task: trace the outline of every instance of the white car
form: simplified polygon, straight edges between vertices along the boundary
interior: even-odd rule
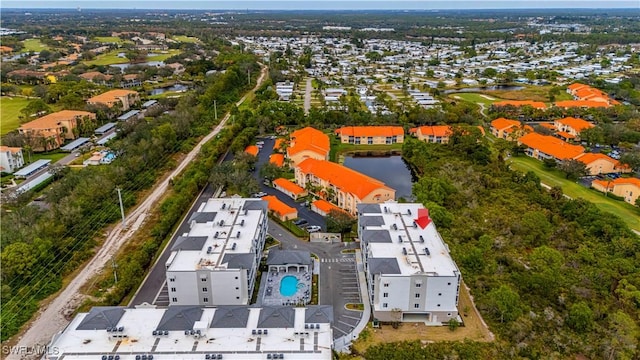
[[[317,232],[321,231],[321,227],[320,226],[312,225],[306,227],[306,231],[310,233]]]

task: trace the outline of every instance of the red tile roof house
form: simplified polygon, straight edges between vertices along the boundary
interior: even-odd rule
[[[535,133],[530,133],[523,136],[518,139],[518,144],[527,146],[525,153],[529,156],[533,157],[539,160],[552,159],[559,161],[574,159],[585,152],[583,146],[569,144],[555,137],[542,135]]]
[[[635,205],[637,200],[640,195],[640,179],[632,177],[633,178],[620,178],[613,180],[594,180],[592,183],[592,187],[596,190],[603,192],[610,192],[617,196],[624,198],[625,202]]]
[[[439,125],[435,126],[422,126],[415,128],[415,132],[413,132],[418,139],[430,143],[448,143],[450,134],[452,133],[451,127],[446,125]]]
[[[523,125],[520,121],[502,118],[498,118],[491,122],[490,130],[493,135],[499,138],[507,140],[514,141],[518,138],[524,134],[529,132],[533,132],[533,128],[528,125]]]
[[[402,127],[398,126],[351,126],[349,127],[343,127],[335,130],[336,135],[340,138],[341,143],[358,144],[386,144],[403,143],[404,139],[404,131]]]
[[[633,170],[629,167],[620,163],[619,161],[601,153],[585,153],[575,158],[586,165],[589,175],[594,175],[614,173],[629,173]]]
[[[117,104],[120,104],[122,111],[130,110],[129,109],[132,105],[140,100],[139,94],[135,91],[126,90],[122,89],[115,89],[93,97],[87,100],[87,104],[94,105],[101,104],[106,106],[110,108]]]
[[[290,139],[289,146],[287,149],[287,156],[295,166],[307,159],[328,160],[330,148],[330,141],[328,136],[321,131],[311,127],[307,127],[302,129],[295,131],[290,134]]]
[[[568,117],[566,118],[558,119],[554,121],[554,125],[558,132],[558,135],[566,139],[579,139],[579,135],[583,130],[595,127],[595,125],[584,120],[579,118]]]
[[[270,213],[277,217],[280,221],[285,221],[294,219],[298,217],[297,209],[291,207],[287,205],[281,201],[275,196],[270,195],[262,197],[262,201],[263,200],[268,202],[268,208]]]
[[[245,148],[244,152],[251,155],[256,156],[257,156],[259,152],[259,148],[255,145],[250,145]]]
[[[308,194],[306,190],[298,185],[286,179],[282,178],[278,178],[273,181],[274,188],[284,193],[295,200]]]
[[[326,217],[332,210],[343,212],[343,213],[348,214],[344,210],[329,202],[325,200],[321,199],[314,201],[311,205],[311,210],[317,213],[322,216]]]
[[[19,133],[27,139],[35,152],[47,151],[59,148],[63,144],[66,139],[72,140],[76,138],[76,130],[78,123],[85,120],[92,121],[96,119],[96,115],[94,113],[83,111],[64,110],[58,112],[52,113],[21,125],[18,129]]]

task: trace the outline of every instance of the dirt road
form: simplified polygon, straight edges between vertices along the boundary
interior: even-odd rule
[[[50,342],[53,335],[62,330],[70,322],[64,317],[71,314],[83,302],[84,296],[79,290],[91,279],[101,271],[121,247],[125,243],[133,236],[143,223],[153,206],[157,203],[168,187],[170,179],[180,174],[184,169],[199,153],[202,146],[220,132],[230,117],[228,112],[217,126],[195,146],[170,174],[164,177],[162,181],[156,184],[146,199],[131,211],[127,216],[127,227],[118,226],[112,230],[97,253],[68,285],[47,306],[40,309],[35,320],[30,323],[28,328],[22,333],[16,345],[18,348],[25,347],[45,346]],[[251,92],[255,91],[263,82],[267,73],[267,67],[263,67],[256,86]],[[38,355],[24,356],[13,354],[5,359],[37,359]],[[237,107],[248,97],[246,95],[236,103]]]

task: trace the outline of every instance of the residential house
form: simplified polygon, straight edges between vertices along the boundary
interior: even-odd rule
[[[320,199],[311,203],[311,210],[315,212],[324,217],[325,217],[332,211],[337,211],[341,212],[346,213],[344,210],[329,202],[325,200],[321,199]]]
[[[244,152],[248,154],[253,156],[257,156],[259,152],[260,149],[255,145],[250,145],[245,148]]]
[[[585,108],[591,108],[610,107],[607,103],[597,101],[585,100],[566,100],[564,101],[559,101],[553,104],[557,107],[564,108],[572,108],[576,107]]]
[[[297,209],[291,207],[286,204],[273,195],[269,195],[261,198],[268,203],[268,209],[271,214],[277,217],[280,221],[285,221],[294,219],[298,217]]]
[[[113,79],[113,76],[108,74],[104,74],[96,71],[90,71],[92,72],[87,72],[79,75],[79,77],[88,81],[94,83],[102,85],[106,85],[107,83]]]
[[[591,185],[596,190],[607,193],[611,193],[619,197],[624,198],[625,202],[635,205],[637,200],[640,195],[640,179],[633,177],[628,178],[619,178],[612,180],[594,180]]]
[[[79,121],[88,120],[95,120],[97,116],[93,113],[84,111],[65,110],[46,115],[35,120],[22,124],[18,129],[19,133],[25,136],[25,137],[32,147],[33,151],[39,152],[52,150],[61,147],[66,138],[72,140],[76,138],[75,132]]]
[[[24,166],[24,160],[22,150],[20,147],[14,147],[0,146],[0,172],[7,173],[12,173],[16,170]]]
[[[450,135],[452,131],[451,127],[446,125],[438,125],[434,126],[421,126],[415,129],[414,135],[421,141],[424,141],[430,143],[448,143]]]
[[[633,171],[629,167],[622,164],[619,161],[601,153],[585,153],[575,158],[586,165],[589,175],[594,175],[616,173],[627,173]]]
[[[268,226],[267,203],[259,199],[234,198],[212,198],[201,204],[188,220],[189,230],[178,237],[171,248],[171,254],[165,264],[166,270],[166,282],[168,290],[169,305],[191,305],[208,306],[231,305],[249,305],[255,284],[255,280],[263,250]]]
[[[121,106],[122,111],[127,111],[135,103],[140,101],[139,94],[135,91],[120,89],[115,89],[93,97],[87,100],[87,103],[91,105],[104,105],[110,108],[117,104]]]
[[[295,131],[290,134],[290,141],[289,146],[287,149],[287,156],[291,161],[294,166],[296,166],[303,161],[307,159],[328,160],[330,148],[330,141],[328,136],[324,133],[312,127],[308,127]]]
[[[490,130],[492,134],[498,138],[513,141],[517,140],[521,136],[529,132],[533,132],[533,128],[528,125],[523,125],[520,121],[503,118],[498,118],[491,122]]]
[[[357,210],[356,207],[358,203],[378,203],[395,199],[395,190],[387,186],[382,182],[339,164],[323,160],[319,160],[310,158],[303,161],[295,167],[295,174],[296,182],[301,186],[322,197],[333,201],[339,207],[355,216]]]
[[[611,98],[605,93],[600,90],[584,84],[579,83],[575,83],[567,86],[567,93],[571,94],[575,100],[599,102],[606,104],[608,106],[615,105],[619,105],[619,102]]]
[[[573,145],[552,136],[547,136],[532,132],[521,137],[517,140],[519,145],[525,145],[527,148],[525,152],[526,154],[539,160],[554,159],[560,161],[573,159],[584,153],[584,147],[577,145]]]
[[[366,144],[370,145],[377,144],[386,144],[403,143],[404,139],[404,131],[402,127],[398,126],[351,126],[337,129],[335,132],[339,137],[342,143],[357,144]]]
[[[286,179],[282,178],[277,179],[273,180],[273,187],[278,190],[282,192],[296,201],[299,197],[303,197],[307,195],[307,191],[303,188],[296,184]]]
[[[595,127],[593,124],[578,118],[568,117],[566,118],[558,119],[554,121],[554,126],[558,131],[557,135],[563,138],[568,140],[573,139],[579,139],[579,135],[583,130]]]
[[[390,201],[378,204],[359,204],[357,208],[358,212],[358,235],[365,268],[366,284],[372,309],[372,316],[380,321],[391,322],[419,322],[440,325],[458,317],[457,309],[461,279],[461,273],[450,256],[448,247],[438,232],[425,207],[421,204]]]
[[[269,163],[270,163],[278,167],[282,167],[284,163],[284,155],[279,153],[275,153],[269,156]]]

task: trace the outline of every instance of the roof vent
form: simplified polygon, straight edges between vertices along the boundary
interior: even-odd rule
[[[426,242],[425,241],[422,235],[419,235],[420,242],[422,243]]]
[[[408,216],[409,215],[413,214],[412,213],[410,209],[407,209]]]
[[[393,224],[392,225],[393,230],[398,230],[398,228],[396,224],[395,223]]]
[[[401,244],[403,242],[402,237],[401,235],[398,235],[398,239]]]
[[[241,234],[239,230],[237,233],[237,236],[235,237],[240,238],[240,234]]]
[[[403,255],[407,255],[407,251],[406,248],[403,247],[402,250]]]
[[[223,203],[221,208],[222,208],[223,211],[226,207],[226,203]]]
[[[427,256],[430,256],[430,252],[428,248],[424,247],[426,248],[424,249]]]
[[[240,226],[244,226],[245,221],[243,218],[240,223]]]

